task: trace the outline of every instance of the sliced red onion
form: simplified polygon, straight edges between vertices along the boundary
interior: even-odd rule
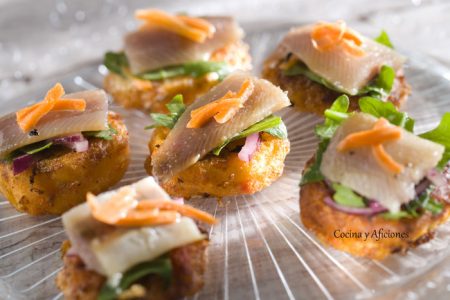
[[[450,202],[450,179],[448,179],[448,169],[447,169],[443,172],[439,172],[438,170],[434,169],[432,169],[427,175],[428,180],[432,182],[431,183],[435,185],[435,187],[433,191],[432,192],[433,197],[434,197],[443,201]]]
[[[28,169],[34,162],[34,160],[33,155],[28,154],[24,154],[24,155],[14,158],[12,164],[13,170],[13,174],[16,175]]]
[[[74,249],[76,248],[72,246],[72,248],[71,246],[67,252],[66,251],[66,256],[70,257],[71,256],[78,256],[78,253],[76,249]]]
[[[89,147],[89,143],[88,140],[86,140],[82,141],[73,143],[73,149],[77,152],[85,152],[87,151]]]
[[[383,212],[387,211],[387,209],[383,207],[376,201],[371,200],[368,207],[360,208],[341,205],[335,202],[332,198],[328,197],[325,197],[324,200],[326,204],[335,209],[349,214],[361,215],[365,215],[369,216]]]
[[[448,184],[446,176],[441,172],[440,173],[437,169],[433,169],[428,172],[427,177],[436,187],[442,186]]]
[[[177,198],[173,198],[172,201],[178,204],[179,204],[183,205],[184,203],[184,198],[178,197]]]
[[[238,154],[239,159],[243,161],[248,162],[251,160],[252,156],[256,150],[257,150],[260,139],[259,138],[259,132],[250,135],[246,137],[245,143],[244,145]]]
[[[77,152],[83,152],[87,151],[89,147],[89,143],[87,139],[80,133],[76,134],[74,134],[69,136],[57,138],[56,138],[51,141],[55,144],[63,145]]]
[[[428,178],[426,178],[424,179],[416,185],[415,190],[417,196],[420,195],[430,186],[431,182]]]
[[[57,144],[72,143],[81,141],[85,140],[84,136],[80,133],[76,133],[76,134],[71,135],[52,139],[53,143]]]

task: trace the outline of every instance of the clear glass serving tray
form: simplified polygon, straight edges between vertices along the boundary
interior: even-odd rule
[[[313,127],[321,120],[314,115],[300,113],[289,107],[281,114],[288,128],[291,149],[282,178],[265,190],[254,195],[225,198],[221,203],[213,199],[194,199],[192,204],[214,214],[221,222],[210,229],[209,262],[205,287],[194,299],[388,299],[448,298],[450,289],[450,224],[440,227],[435,238],[428,243],[410,251],[405,256],[394,255],[382,262],[353,257],[320,244],[310,232],[303,227],[299,217],[299,183],[303,166],[315,150],[317,141],[313,134]],[[0,198],[0,299],[58,299],[62,298],[54,283],[55,277],[62,265],[59,249],[62,241],[66,239],[58,216],[33,217],[17,212],[4,198]],[[444,77],[445,70],[428,59],[413,55],[409,55],[406,77],[414,90],[405,108],[417,121],[417,131],[423,131],[435,125],[443,113],[450,110],[450,81]],[[147,115],[138,111],[126,111],[112,104],[112,108],[124,117],[130,133],[132,159],[128,172],[119,185],[128,184],[146,176],[143,166],[147,153],[147,142],[151,133],[142,129],[151,122]],[[34,99],[39,99],[56,80],[62,82],[67,92],[101,87],[105,68],[98,64],[93,64],[42,84],[40,89],[30,91],[1,108],[2,113],[12,111]],[[275,46],[281,35],[288,30],[288,25],[265,31],[258,27],[248,29],[247,40],[251,46],[256,73],[259,73],[262,60]]]

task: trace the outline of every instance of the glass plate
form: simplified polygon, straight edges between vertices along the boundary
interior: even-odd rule
[[[300,175],[305,162],[315,151],[317,141],[313,134],[313,128],[321,119],[313,115],[301,113],[289,108],[281,113],[288,129],[291,146],[283,176],[270,187],[255,195],[226,198],[220,203],[212,199],[194,199],[192,204],[214,214],[221,222],[210,229],[209,262],[205,287],[193,299],[362,299],[383,298],[414,299],[432,295],[436,298],[443,297],[450,285],[449,255],[450,251],[450,224],[441,226],[432,241],[408,252],[405,256],[393,255],[383,262],[353,257],[320,244],[310,232],[303,227],[299,217],[299,187]],[[32,217],[18,212],[4,199],[0,199],[0,299],[56,299],[63,298],[54,285],[55,276],[61,268],[60,245],[66,238],[58,216]],[[450,83],[444,76],[444,69],[425,58],[409,54],[410,59],[405,71],[413,92],[405,108],[417,121],[417,131],[423,131],[435,125],[445,110],[450,110]],[[113,105],[112,109],[123,115],[130,133],[132,159],[128,172],[119,185],[128,184],[146,176],[143,165],[147,152],[147,143],[151,133],[142,129],[150,122],[146,114],[133,110],[127,111]],[[25,104],[31,99],[39,99],[56,80],[62,82],[67,92],[101,87],[105,68],[95,64],[43,83],[41,89],[33,90],[2,107],[2,112],[12,111]],[[248,26],[247,40],[251,46],[256,74],[264,58],[275,46],[280,37],[290,27],[286,25],[265,31],[259,26]]]

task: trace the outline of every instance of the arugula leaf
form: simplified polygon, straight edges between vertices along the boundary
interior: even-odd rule
[[[323,139],[318,145],[318,149],[316,153],[314,163],[306,169],[300,183],[300,186],[310,183],[313,183],[323,181],[325,178],[322,173],[321,174],[320,167],[322,162],[322,158],[323,154],[327,148],[329,143],[329,139]]]
[[[89,137],[100,138],[106,140],[112,140],[114,135],[118,134],[118,131],[109,124],[108,125],[108,129],[99,131],[91,131],[83,132],[83,135]]]
[[[366,205],[362,197],[358,195],[351,189],[343,185],[337,183],[333,183],[333,188],[335,191],[333,198],[336,202],[337,203],[345,206],[354,207],[366,207]]]
[[[392,49],[394,49],[394,47],[390,40],[390,39],[386,31],[384,30],[382,30],[378,37],[377,36],[374,40],[379,43]]]
[[[230,68],[227,64],[223,62],[205,61],[195,61],[193,62],[189,62],[179,65],[166,67],[159,69],[142,73],[137,76],[140,78],[146,80],[161,80],[181,76],[186,76],[199,77],[209,73],[215,72],[219,75],[219,79],[222,79],[231,72]]]
[[[443,116],[438,126],[434,129],[425,133],[421,134],[420,137],[427,139],[434,142],[442,145],[446,148],[443,156],[441,160],[438,164],[438,168],[442,169],[447,164],[450,159],[450,113],[448,112],[443,115]]]
[[[406,211],[401,210],[395,213],[391,212],[386,212],[381,214],[382,217],[388,220],[398,220],[402,218],[412,218],[412,216]]]
[[[424,210],[429,211],[433,214],[438,214],[443,210],[443,205],[432,198],[431,193],[435,186],[430,186],[427,190],[410,202],[405,205],[407,211],[412,217],[416,217],[420,215],[420,209]]]
[[[40,141],[42,142],[38,142],[28,145],[22,147],[13,151],[1,158],[1,160],[10,163],[16,158],[22,155],[27,154],[32,155],[40,152],[50,148],[53,144],[53,142],[45,141]]]
[[[285,125],[282,121],[276,126],[263,130],[265,132],[280,139],[286,139],[287,137],[287,129]]]
[[[181,94],[178,94],[168,103],[166,105],[170,113],[176,114],[180,115],[185,111],[186,107],[184,104],[183,97]]]
[[[124,72],[123,71],[125,67],[126,69],[129,65],[128,61],[124,53],[122,52],[114,53],[116,52],[107,52],[104,57],[104,61],[103,63],[108,70],[112,72],[120,75],[125,76]]]
[[[20,150],[21,152],[25,152],[27,154],[31,154],[29,155],[35,154],[49,148],[53,145],[53,142],[42,142],[44,143],[39,142],[39,143],[32,144],[21,149]]]
[[[166,114],[160,113],[151,113],[150,115],[155,122],[155,124],[151,125],[145,127],[145,129],[150,129],[158,127],[166,127],[172,129],[175,125],[179,118],[184,112],[186,108],[183,101],[183,96],[180,94],[178,94],[168,103],[166,105],[170,113]]]
[[[313,165],[306,169],[302,178],[300,185],[301,186],[308,183],[312,183],[321,181],[325,179],[320,169],[323,153],[328,146],[330,140],[339,126],[349,115],[347,112],[349,107],[350,101],[348,96],[344,94],[337,98],[330,107],[329,109],[325,110],[324,114],[325,120],[323,124],[320,124],[315,127],[315,134],[320,137],[321,141],[318,146]]]
[[[450,149],[446,148],[445,152],[444,152],[442,157],[438,164],[437,165],[437,169],[442,170],[446,167],[450,160]]]
[[[393,68],[384,64],[375,80],[364,87],[356,94],[360,96],[366,94],[370,96],[375,97],[382,99],[386,98],[389,94],[391,92],[395,77],[395,72]],[[315,82],[322,85],[331,90],[335,91],[339,93],[346,93],[345,91],[337,87],[336,86],[312,71],[304,64],[299,62],[292,66],[288,69],[283,71],[283,74],[287,76],[295,76],[302,75]]]
[[[399,112],[391,102],[385,102],[375,98],[369,97],[363,97],[359,99],[359,106],[361,111],[365,113],[371,114],[377,118],[383,117],[388,120],[391,124],[402,127],[411,132],[413,132],[414,124],[414,120],[408,116],[406,112]]]
[[[316,126],[315,131],[316,135],[317,135],[323,139],[330,139],[334,134],[334,133],[343,120],[347,119],[349,114],[347,113],[349,106],[350,101],[347,95],[342,95],[336,99],[333,103],[330,108],[325,110],[324,115],[325,119],[324,123]]]
[[[213,154],[217,156],[221,154],[220,153],[228,144],[232,142],[246,137],[254,133],[263,131],[268,133],[276,137],[283,139],[287,138],[287,131],[285,126],[282,120],[279,116],[270,115],[264,119],[254,124],[241,132],[235,136],[227,140],[219,146],[212,151]]]
[[[318,75],[312,71],[304,64],[300,62],[299,62],[294,65],[288,69],[283,71],[283,74],[287,76],[295,76],[302,75],[313,81],[322,85],[326,87],[331,90],[341,93],[346,93],[341,89],[340,89],[325,79]]]
[[[391,67],[387,65],[383,65],[381,68],[379,73],[375,80],[364,87],[358,92],[358,95],[363,95],[367,94],[369,96],[376,98],[383,99],[387,98],[391,91],[393,86],[396,74],[395,75],[395,70]]]
[[[391,92],[393,85],[395,77],[395,71],[392,67],[387,65],[383,65],[380,70],[379,74],[376,80],[376,86],[380,88],[386,92],[388,94]]]
[[[104,284],[98,295],[98,300],[112,300],[117,299],[122,292],[127,289],[134,283],[140,279],[150,274],[154,274],[162,277],[167,285],[170,281],[172,276],[172,266],[170,258],[166,257],[161,257],[156,259],[149,262],[145,262],[137,265],[124,273],[117,287],[112,287],[108,282]]]
[[[432,197],[431,193],[435,186],[430,186],[427,190],[413,200],[406,204],[405,205],[405,209],[400,211],[396,213],[387,212],[381,215],[385,218],[397,220],[401,218],[415,218],[421,215],[422,211],[428,211],[435,215],[441,213],[443,208],[443,204],[437,201]]]

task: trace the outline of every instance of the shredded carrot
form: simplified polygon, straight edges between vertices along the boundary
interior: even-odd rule
[[[372,147],[372,151],[379,164],[385,168],[389,171],[395,174],[398,174],[402,172],[404,168],[401,164],[397,163],[385,150],[383,146],[379,144]]]
[[[214,34],[215,28],[212,24],[203,19],[181,16],[177,16],[171,15],[159,10],[150,9],[148,10],[137,10],[135,14],[136,18],[147,22],[147,24],[159,26],[167,30],[199,43],[203,43],[206,39]]]
[[[311,33],[311,37],[313,45],[317,50],[324,52],[331,51],[337,47],[341,47],[346,52],[351,55],[360,57],[365,55],[365,51],[361,48],[362,44],[362,39],[355,33],[347,28],[346,24],[342,21],[338,21],[337,23],[321,23],[316,25],[313,29]]]
[[[254,84],[250,79],[245,80],[237,94],[236,92],[228,91],[225,95],[218,99],[203,106],[191,111],[191,119],[186,126],[188,128],[200,128],[212,118],[216,119],[216,122],[222,124],[228,121],[236,114],[239,109],[243,107],[243,103],[247,100],[254,90]]]
[[[86,108],[86,103],[84,99],[69,99],[63,98],[56,102],[54,106],[53,111],[73,110],[78,111],[84,111]]]
[[[207,35],[209,38],[213,36],[216,30],[216,28],[209,22],[203,19],[199,18],[195,18],[181,15],[177,17],[189,26],[196,28],[205,32],[207,32]]]
[[[188,217],[194,218],[209,224],[214,224],[218,221],[211,215],[205,212],[188,205],[180,204],[174,202],[168,201],[161,201],[145,200],[139,202],[137,206],[137,210],[158,209],[168,211],[175,211],[181,214]]]
[[[374,125],[372,129],[364,131],[353,133],[349,135],[338,144],[337,149],[342,152],[357,148],[370,146],[372,148],[372,152],[378,163],[387,170],[395,174],[401,173],[404,168],[401,164],[397,163],[385,150],[382,143],[400,139],[402,134],[401,129],[397,127],[390,127],[388,121],[381,117]]]
[[[87,194],[87,202],[93,217],[97,220],[106,224],[120,226],[153,226],[174,223],[181,215],[189,217],[211,224],[215,224],[216,220],[213,216],[207,213],[190,206],[176,203],[171,201],[163,200],[147,200],[137,201],[134,192],[128,187],[124,187],[115,195],[106,201],[100,203],[94,195],[90,193]]]
[[[26,107],[17,112],[16,113],[16,119],[19,126],[23,132],[27,132],[34,128],[38,124],[41,119],[51,111],[58,110],[71,110],[84,111],[86,107],[86,103],[84,99],[60,99],[65,94],[64,89],[60,83],[56,83],[55,86],[48,91],[44,99],[40,102],[28,107]]]
[[[393,127],[385,127],[383,128],[373,129],[359,132],[348,135],[347,137],[340,142],[337,149],[340,151],[347,151],[352,149],[380,144],[384,142],[396,140],[401,137],[401,132],[399,128]]]
[[[87,202],[92,214],[94,218],[106,224],[114,225],[121,219],[132,209],[137,206],[137,201],[135,200],[135,196],[130,187],[123,187],[118,193],[103,203],[99,203],[96,197],[91,193],[87,193]]]
[[[148,226],[154,226],[175,223],[178,217],[179,217],[179,213],[175,211],[143,210],[130,210],[127,215],[116,222],[115,225],[127,227]]]

